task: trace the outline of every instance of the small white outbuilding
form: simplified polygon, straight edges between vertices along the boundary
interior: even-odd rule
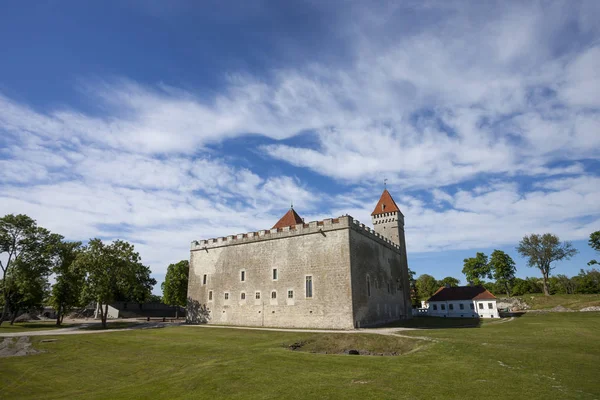
[[[435,292],[428,300],[428,315],[442,317],[475,318],[499,318],[496,302],[496,297],[490,292],[482,286],[461,286],[457,287],[442,287]]]

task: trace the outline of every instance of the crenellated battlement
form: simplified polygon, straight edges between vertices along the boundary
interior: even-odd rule
[[[191,242],[191,250],[206,250],[213,248],[228,246],[267,240],[271,240],[318,233],[343,229],[352,229],[361,233],[389,247],[400,250],[400,246],[394,243],[371,228],[361,223],[350,216],[347,215],[336,218],[330,218],[318,221],[313,221],[284,227],[245,233],[203,240],[195,240]]]

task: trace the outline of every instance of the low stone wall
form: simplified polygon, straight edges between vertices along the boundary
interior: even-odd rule
[[[519,298],[497,298],[497,310],[504,310],[508,309],[508,311],[523,311],[527,310],[531,308],[525,301]]]

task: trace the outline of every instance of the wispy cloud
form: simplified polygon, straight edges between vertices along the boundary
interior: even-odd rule
[[[121,237],[133,241],[156,273],[163,273],[168,263],[186,257],[190,240],[268,228],[292,202],[306,219],[350,214],[366,223],[378,194],[374,184],[386,177],[407,221],[409,252],[470,248],[514,243],[527,231],[553,231],[568,239],[583,239],[600,221],[598,170],[593,168],[600,152],[600,44],[598,2],[540,3],[499,2],[465,7],[463,2],[364,3],[352,2],[330,22],[350,53],[343,63],[328,64],[318,61],[283,66],[257,75],[247,71],[230,72],[218,92],[199,92],[162,84],[150,85],[136,82],[135,77],[82,81],[81,94],[91,106],[86,111],[74,104],[39,109],[0,94],[0,213],[28,213],[42,224],[73,239]],[[286,171],[235,162],[245,155],[228,151],[227,142],[252,134],[263,139],[248,150],[260,154],[261,162],[286,164]],[[308,180],[307,169],[337,184],[340,192]],[[317,138],[312,146],[294,144],[289,139],[309,133]]]

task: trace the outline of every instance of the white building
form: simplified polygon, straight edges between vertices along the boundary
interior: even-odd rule
[[[440,317],[477,318],[499,318],[496,302],[496,297],[482,286],[463,286],[459,287],[442,287],[428,299],[428,315]]]

